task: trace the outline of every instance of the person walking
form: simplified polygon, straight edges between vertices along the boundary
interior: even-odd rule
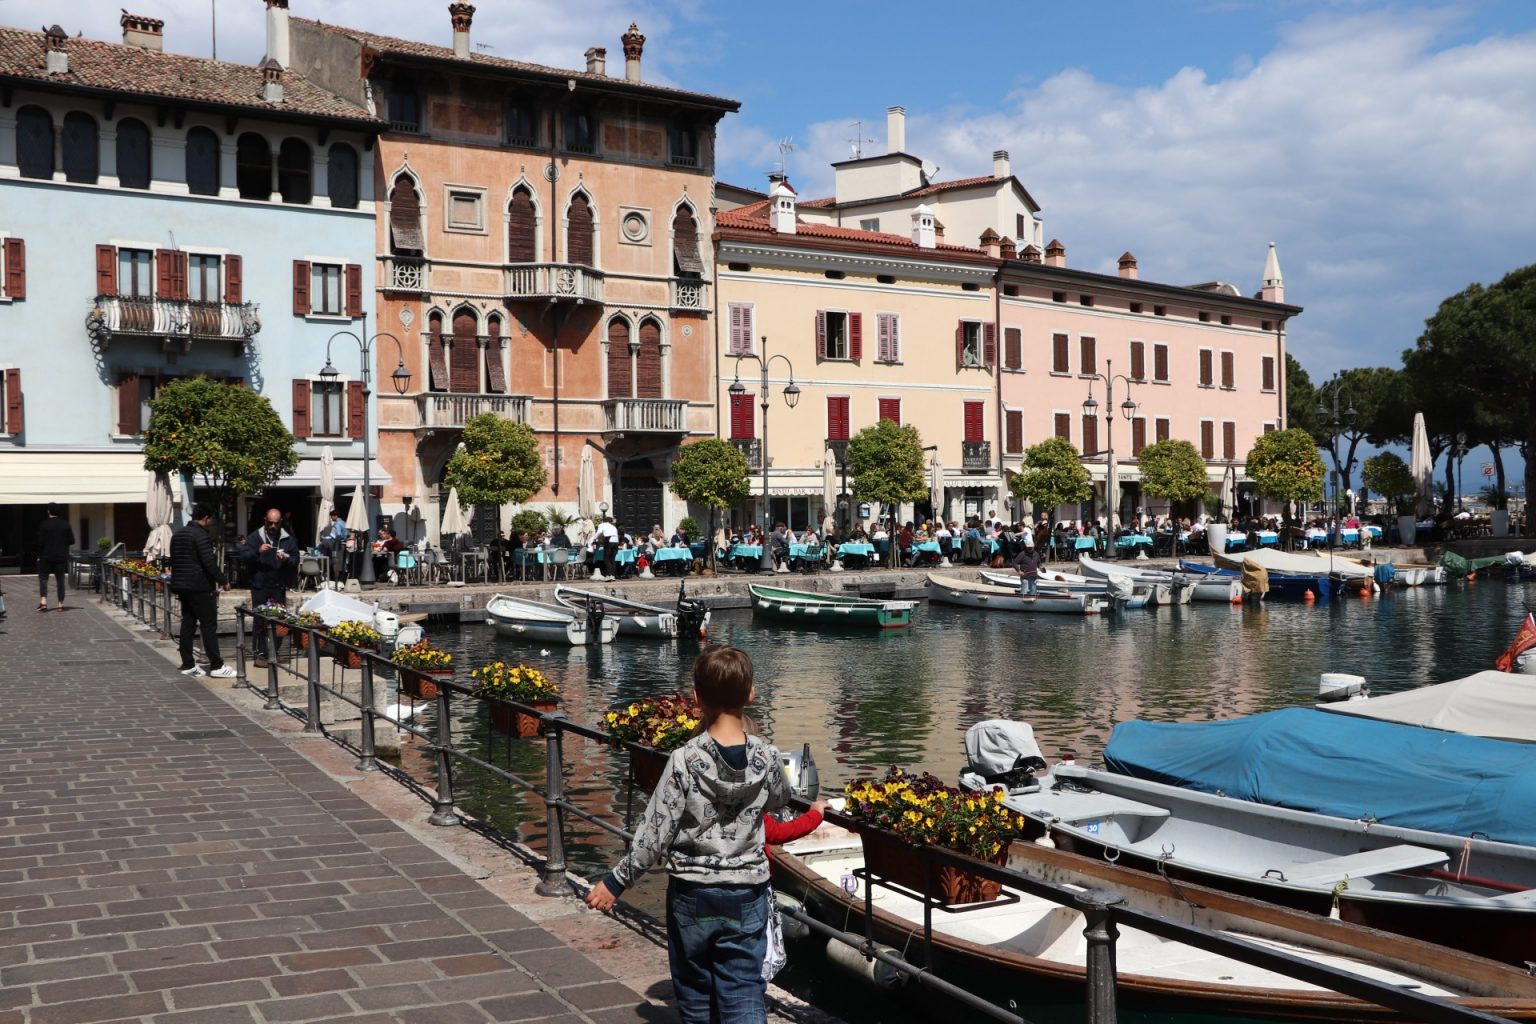
[[[287,565],[297,560],[298,550],[294,537],[282,526],[283,515],[277,508],[269,508],[265,514],[263,526],[250,534],[241,545],[239,555],[250,569],[251,604],[254,609],[268,603],[286,604]],[[254,639],[257,655],[254,663],[256,667],[266,667],[266,626],[260,616],[254,618]]]
[[[180,673],[189,676],[207,675],[219,678],[234,678],[237,672],[222,662],[217,633],[217,592],[227,581],[217,562],[214,545],[209,529],[213,516],[212,510],[198,502],[192,506],[190,521],[173,535],[170,545],[171,576],[170,591],[178,596],[182,618],[179,639]],[[195,662],[193,644],[199,628],[209,668],[205,671]]]
[[[38,527],[36,541],[39,554],[37,565],[40,598],[38,609],[43,612],[48,611],[47,586],[49,574],[55,578],[59,610],[63,610],[65,595],[65,576],[68,568],[70,551],[75,543],[75,537],[60,505],[50,502],[47,506],[46,517]]]

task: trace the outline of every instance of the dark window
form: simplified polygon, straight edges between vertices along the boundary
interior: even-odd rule
[[[1018,297],[1020,294],[1019,286],[1015,285],[1004,285],[1004,295],[1008,297]]]
[[[1142,313],[1143,304],[1139,302],[1131,302],[1129,305],[1129,312],[1136,314]]]
[[[328,195],[332,208],[356,209],[360,200],[359,179],[359,161],[357,151],[349,144],[339,143],[330,147],[328,163]]]
[[[594,224],[590,202],[585,195],[579,193],[573,197],[568,212],[568,233],[566,258],[569,263],[590,266],[594,264],[593,241]]]
[[[845,279],[846,273],[842,271],[834,270],[824,271],[824,278],[832,280],[840,280]]]
[[[312,314],[339,316],[343,311],[343,265],[337,264],[313,263],[311,267],[310,304]]]
[[[1210,313],[1207,311],[1200,311],[1198,314],[1198,318],[1199,322],[1209,322],[1210,318]]]
[[[519,186],[513,194],[509,207],[508,234],[508,263],[528,263],[537,261],[536,240],[536,216],[532,196],[528,189]]]
[[[1056,291],[1052,293],[1052,302],[1065,303],[1066,301],[1066,293],[1061,291]]]
[[[1167,311],[1165,305],[1154,305],[1154,316],[1166,316]]]
[[[896,283],[896,279],[895,275],[879,274],[877,277],[877,282],[881,284],[892,285]]]
[[[1222,325],[1229,326],[1232,324],[1232,316],[1224,314],[1220,316],[1220,322]]]
[[[669,160],[673,165],[685,167],[700,167],[699,136],[697,126],[685,120],[677,120],[671,125],[670,134]]]
[[[309,436],[328,437],[341,437],[346,433],[345,401],[346,393],[339,379],[335,384],[322,381],[310,382],[311,394],[309,428]]]
[[[247,133],[240,136],[237,143],[236,163],[237,175],[236,185],[240,198],[268,201],[271,195],[272,173],[272,157],[269,144],[263,136],[253,133]]]
[[[223,290],[221,286],[221,256],[205,254],[189,254],[188,259],[189,270],[187,283],[189,300],[194,302],[215,303],[223,299]]]
[[[818,311],[816,328],[818,359],[843,360],[851,358],[849,342],[849,314],[843,311]]]
[[[1266,332],[1274,331],[1274,322],[1269,320],[1263,320],[1261,323],[1261,329]]]
[[[388,103],[388,114],[392,130],[416,133],[421,132],[421,106],[419,96],[414,83],[408,79],[401,79],[391,82]]]
[[[591,154],[596,152],[597,132],[597,122],[594,114],[586,108],[574,107],[567,111],[564,118],[564,137],[565,149],[571,152]]]
[[[1079,302],[1081,306],[1088,307],[1092,307],[1094,304],[1094,296],[1086,294],[1081,294],[1079,297]]]
[[[281,144],[278,163],[278,187],[283,202],[295,205],[308,205],[313,199],[312,179],[313,163],[312,152],[308,144],[296,138],[288,138]]]
[[[957,327],[957,367],[971,368],[984,366],[982,338],[982,323],[975,321],[960,321]]]
[[[221,185],[220,160],[220,144],[214,132],[204,127],[196,127],[187,132],[185,170],[189,190],[192,194],[212,196],[218,195]]]
[[[413,183],[406,175],[400,175],[390,191],[390,213],[391,251],[398,255],[421,255],[424,251],[419,199]]]
[[[81,112],[70,112],[64,119],[62,137],[62,159],[66,180],[77,183],[96,184],[99,173],[99,142],[97,122],[90,116]]]
[[[636,357],[635,396],[641,399],[662,399],[663,393],[661,342],[661,327],[655,319],[647,319],[641,322],[638,333],[639,347]]]
[[[751,265],[747,263],[731,262],[728,265],[728,270],[735,272],[739,272],[743,273],[752,271]]]
[[[37,106],[27,106],[17,111],[17,149],[19,172],[22,177],[38,179],[51,179],[54,171],[54,129],[52,119],[48,112]]]
[[[515,97],[508,100],[506,111],[506,140],[509,145],[531,148],[538,146],[538,115],[534,106],[527,98]]]
[[[152,181],[151,164],[151,145],[150,132],[144,123],[136,119],[128,118],[117,122],[116,159],[117,177],[122,188],[147,189]]]

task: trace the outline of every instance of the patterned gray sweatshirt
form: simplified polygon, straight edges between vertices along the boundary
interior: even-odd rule
[[[716,742],[704,732],[671,753],[663,775],[645,810],[629,851],[603,880],[615,896],[634,883],[645,870],[666,860],[671,876],[692,882],[723,885],[757,884],[768,881],[769,871],[764,845],[763,814],[785,806],[791,795],[778,750],[758,736],[747,736],[744,769],[734,768],[724,759]]]

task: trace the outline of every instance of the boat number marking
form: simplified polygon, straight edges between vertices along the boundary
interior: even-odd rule
[[[1085,822],[1081,825],[1086,833],[1092,835],[1096,835],[1100,833],[1101,822],[1097,819]]]
[[[856,894],[858,889],[858,882],[856,877],[851,872],[842,874],[840,881],[840,887],[847,893],[851,895]]]

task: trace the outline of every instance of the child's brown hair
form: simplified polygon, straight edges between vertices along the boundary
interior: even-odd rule
[[[727,645],[709,645],[701,652],[694,662],[692,673],[694,687],[699,700],[710,712],[738,711],[746,706],[751,697],[753,686],[753,666],[750,658],[743,650]]]

